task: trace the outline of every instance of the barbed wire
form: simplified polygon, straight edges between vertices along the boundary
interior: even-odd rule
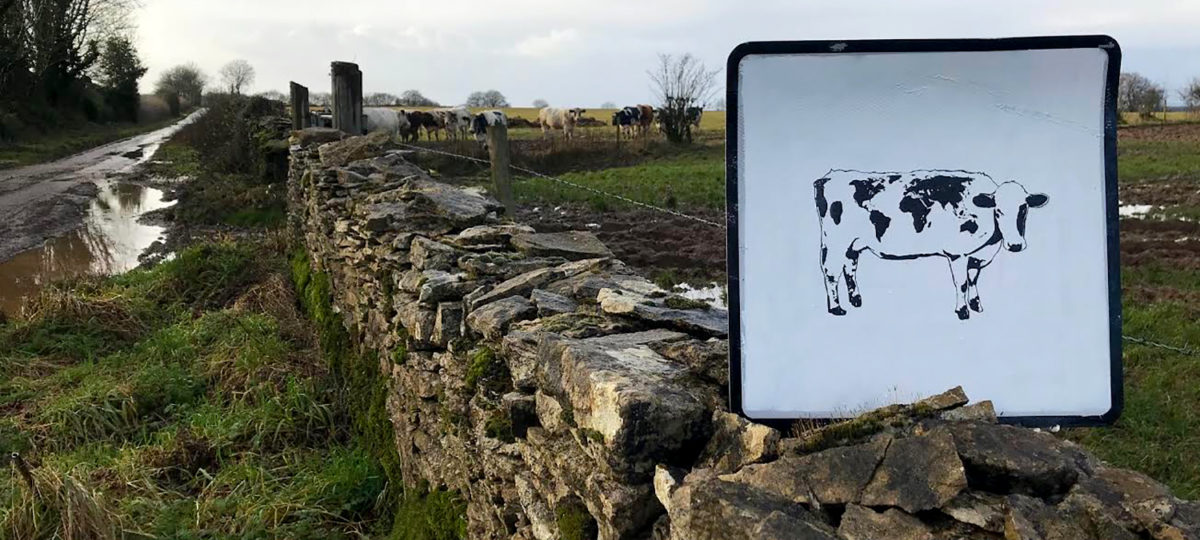
[[[1162,349],[1189,356],[1200,356],[1200,350],[1195,349],[1187,346],[1172,345],[1134,336],[1126,335],[1122,335],[1123,339],[1132,343]]]
[[[620,195],[569,181],[526,168],[510,164],[511,169],[531,176],[548,180],[602,196],[611,198],[625,202],[629,204],[681,218],[694,221],[722,229],[726,229],[727,225],[696,216],[642,202]],[[399,143],[399,146],[415,150],[452,157],[490,165],[490,160],[414,145]]]

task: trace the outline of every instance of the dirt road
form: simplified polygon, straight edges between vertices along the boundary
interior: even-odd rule
[[[88,204],[97,192],[96,181],[128,172],[135,166],[150,159],[158,147],[184,125],[193,121],[203,112],[202,108],[172,126],[94,148],[60,160],[14,169],[0,171],[0,261],[4,261],[23,251],[41,244],[46,239],[62,235],[80,226]]]

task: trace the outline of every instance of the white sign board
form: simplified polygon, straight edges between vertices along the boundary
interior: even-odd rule
[[[730,215],[731,407],[752,419],[839,418],[889,403],[909,401],[961,385],[973,400],[991,399],[1003,420],[1036,425],[1110,423],[1121,410],[1120,291],[1118,274],[1115,98],[1120,55],[1117,43],[1106,35],[1018,39],[747,43],[733,50],[728,65],[727,189]]]

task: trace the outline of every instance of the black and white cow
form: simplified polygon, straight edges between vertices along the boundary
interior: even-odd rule
[[[703,109],[700,107],[687,107],[686,111],[685,111],[687,123],[691,125],[693,130],[699,131],[703,113]]]
[[[478,113],[473,116],[471,122],[471,131],[477,141],[482,144],[484,149],[487,149],[487,126],[507,126],[507,119],[505,114],[499,110],[490,110]]]
[[[638,107],[631,106],[627,106],[613,113],[612,122],[612,126],[619,126],[620,131],[628,136],[632,136],[635,129],[637,129],[640,123],[640,111]]]
[[[839,299],[839,284],[844,280],[850,305],[860,307],[862,303],[856,275],[860,255],[867,250],[882,259],[903,260],[937,256],[948,261],[957,296],[956,313],[959,319],[968,319],[970,310],[982,312],[977,286],[980,271],[990,264],[1001,247],[1020,253],[1026,246],[1025,233],[1028,210],[1045,206],[1049,198],[1043,194],[1029,194],[1021,184],[1011,180],[998,184],[985,173],[951,170],[920,170],[905,172],[867,172],[834,169],[814,182],[816,207],[820,218],[821,246],[820,258],[829,312],[838,316],[846,313]]]

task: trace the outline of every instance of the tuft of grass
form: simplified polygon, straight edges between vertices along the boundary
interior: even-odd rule
[[[707,303],[702,301],[685,298],[677,295],[673,295],[665,298],[664,303],[665,306],[673,309],[696,309],[707,310],[712,307]]]
[[[562,540],[595,540],[599,534],[597,523],[582,502],[575,498],[568,498],[559,503],[555,508],[556,522]]]
[[[1122,183],[1142,183],[1175,176],[1184,175],[1194,179],[1200,178],[1200,140],[1123,140],[1118,143],[1118,177]]]
[[[466,538],[466,504],[456,492],[445,490],[435,490],[429,491],[417,488],[409,490],[399,502],[390,536],[390,540],[458,540]]]
[[[485,434],[487,437],[497,439],[505,443],[511,443],[515,441],[511,419],[504,412],[496,411],[490,415],[485,424]]]

